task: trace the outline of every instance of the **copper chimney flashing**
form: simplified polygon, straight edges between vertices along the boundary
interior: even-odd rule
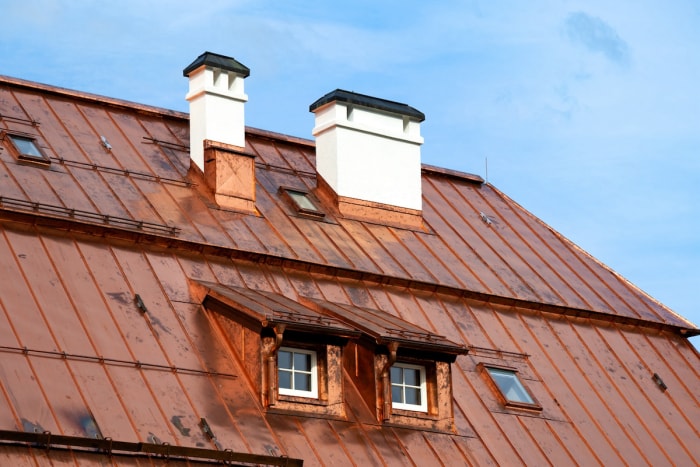
[[[235,146],[208,140],[204,140],[204,174],[207,185],[214,193],[215,201],[220,208],[253,214],[257,213],[255,206],[255,155],[244,151]]]

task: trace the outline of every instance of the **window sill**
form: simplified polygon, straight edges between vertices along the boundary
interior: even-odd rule
[[[453,419],[441,419],[434,415],[418,412],[414,413],[410,411],[401,411],[406,413],[396,413],[398,410],[394,410],[388,421],[384,421],[383,426],[411,429],[444,433],[453,433],[455,429]]]
[[[307,397],[301,396],[295,396],[282,394],[278,394],[277,402],[284,402],[288,403],[308,405],[323,406],[327,406],[329,405],[327,400],[322,400],[318,398]]]
[[[24,165],[28,165],[43,168],[49,168],[51,165],[51,161],[48,159],[23,155],[19,155],[17,158],[17,163]]]
[[[536,413],[542,412],[543,408],[538,404],[534,404],[515,402],[510,401],[503,404],[506,409],[523,410],[533,412],[538,412]]]
[[[283,416],[289,416],[331,420],[340,421],[347,421],[347,418],[343,415],[333,413],[315,412],[311,412],[307,410],[297,410],[284,408],[268,407],[265,411],[266,415]]]

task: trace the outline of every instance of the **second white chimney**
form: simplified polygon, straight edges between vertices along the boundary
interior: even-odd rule
[[[423,142],[420,132],[420,123],[425,119],[424,114],[408,105],[337,89],[321,98],[311,105],[309,110],[315,113],[315,126],[312,132],[316,139],[316,171],[338,196],[416,211],[422,211],[421,166],[420,147]]]
[[[204,140],[245,148],[245,130],[244,105],[248,98],[244,91],[244,79],[249,76],[250,70],[233,58],[209,52],[205,52],[183,70],[183,75],[189,78],[189,91],[186,97],[190,106],[190,147],[191,161],[204,171]]]

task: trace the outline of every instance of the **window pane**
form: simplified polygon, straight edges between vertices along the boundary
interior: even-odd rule
[[[291,372],[282,370],[280,370],[279,372],[278,370],[279,387],[285,389],[293,389],[291,385]]]
[[[284,351],[280,350],[279,352],[278,350],[278,367],[280,368],[291,369],[292,367],[292,356],[291,352]]]
[[[286,190],[290,196],[296,203],[300,208],[314,211],[318,211],[317,210],[316,206],[310,201],[305,193],[297,192],[298,191]]]
[[[391,376],[391,380],[392,384],[402,384],[403,382],[403,369],[399,367],[393,366],[392,366],[390,370]]]
[[[294,389],[301,391],[311,391],[311,375],[303,373],[294,373]]]
[[[392,397],[392,406],[399,409],[406,410],[427,412],[427,393],[426,384],[425,367],[417,365],[405,363],[397,363],[392,366],[390,370]]]
[[[294,353],[294,369],[297,371],[310,371],[311,367],[311,357],[309,354],[299,353]]]
[[[419,370],[415,369],[404,369],[404,381],[406,385],[415,386],[420,386],[420,374]]]
[[[318,397],[317,369],[316,362],[317,355],[315,351],[288,347],[281,347],[278,351],[278,386],[280,394],[302,397],[310,397],[314,398]]]
[[[535,402],[527,392],[518,378],[516,373],[512,371],[492,368],[487,369],[495,382],[507,400],[515,402],[519,402],[532,404]]]
[[[403,397],[402,388],[401,386],[392,386],[392,402],[395,403],[404,403]]]
[[[405,399],[404,403],[408,404],[417,405],[421,405],[421,398],[420,389],[416,388],[406,387],[405,390]]]
[[[31,139],[17,136],[10,136],[10,137],[17,148],[22,154],[40,158],[43,157],[34,143]]]

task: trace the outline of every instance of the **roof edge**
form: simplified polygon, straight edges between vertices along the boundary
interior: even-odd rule
[[[131,101],[104,96],[102,95],[78,91],[67,88],[30,81],[4,75],[0,75],[0,84],[7,84],[18,87],[29,89],[37,90],[60,96],[76,98],[87,101],[103,104],[107,104],[112,106],[131,109],[143,112],[178,118],[189,119],[189,114],[182,112],[138,103]]]
[[[106,96],[98,94],[84,92],[71,89],[12,77],[5,75],[0,75],[0,84],[5,84],[16,87],[40,91],[59,96],[79,99],[90,102],[110,105],[115,107],[128,109],[152,114],[160,116],[165,116],[185,120],[189,120],[189,113],[156,106],[152,106],[135,102]],[[286,134],[257,128],[246,125],[245,129],[246,133],[273,140],[305,145],[311,147],[315,147],[315,141],[310,139]]]
[[[576,243],[555,229],[543,220],[526,209],[520,204],[490,183],[488,184],[497,194],[510,203],[520,208],[522,212],[541,225],[562,241],[568,244],[574,249],[609,272],[621,281],[652,302],[680,321],[687,323],[688,327],[684,328],[678,325],[678,329],[686,329],[693,332],[680,332],[685,336],[691,337],[700,335],[700,328],[688,319],[673,310],[630,281],[625,277],[610,266],[600,260],[581,247]]]

